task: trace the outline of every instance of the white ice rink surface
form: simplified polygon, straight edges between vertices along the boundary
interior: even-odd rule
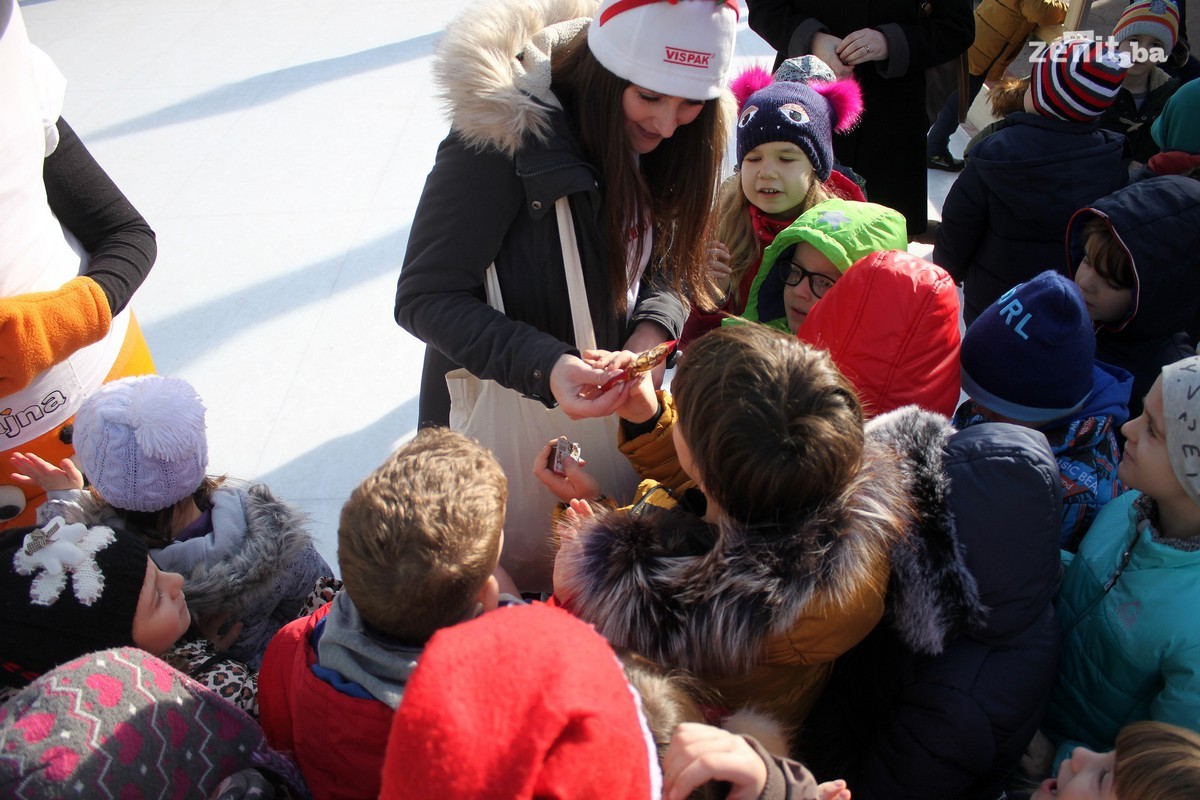
[[[423,345],[395,324],[392,314],[395,286],[414,210],[446,122],[434,97],[429,74],[433,50],[445,24],[468,3],[462,0],[353,0],[337,4],[308,0],[23,0],[20,4],[32,41],[51,55],[69,81],[64,117],[157,232],[159,260],[132,302],[160,371],[193,382],[208,407],[210,472],[266,481],[279,495],[311,513],[322,554],[335,565],[337,515],[349,491],[397,446],[415,433]],[[774,51],[746,27],[743,16],[736,49],[741,62],[771,60]],[[953,175],[930,172],[931,219],[936,217]]]

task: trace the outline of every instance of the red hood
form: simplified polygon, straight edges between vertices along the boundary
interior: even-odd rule
[[[857,389],[867,415],[874,416],[911,404],[949,416],[953,414],[960,397],[960,367],[959,296],[952,278],[940,267],[900,250],[874,253],[855,263],[811,310],[798,332],[799,339],[828,350],[836,364]]]

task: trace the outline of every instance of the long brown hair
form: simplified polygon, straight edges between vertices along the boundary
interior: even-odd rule
[[[626,262],[630,238],[637,242],[637,259],[642,258],[641,245],[649,225],[654,235],[649,269],[657,269],[668,284],[680,293],[689,293],[710,285],[706,255],[709,236],[709,213],[718,181],[728,127],[720,100],[706,100],[696,121],[683,126],[651,152],[638,159],[632,156],[625,130],[622,97],[630,82],[613,74],[597,61],[586,44],[586,34],[581,34],[554,54],[552,64],[553,90],[572,120],[587,158],[601,171],[604,197],[605,230],[613,305],[625,313],[630,266]]]

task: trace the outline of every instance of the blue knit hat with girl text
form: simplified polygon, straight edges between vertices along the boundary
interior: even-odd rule
[[[1074,282],[1055,271],[1046,271],[1027,282],[1013,287],[985,310],[967,330],[961,345],[962,388],[973,400],[997,414],[1022,422],[1039,423],[1062,419],[1079,410],[1092,392],[1095,351],[1095,336],[1081,292]]]

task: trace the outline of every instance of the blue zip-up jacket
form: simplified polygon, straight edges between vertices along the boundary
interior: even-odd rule
[[[1133,378],[1126,370],[1096,361],[1093,370],[1093,389],[1083,407],[1068,419],[1049,423],[1039,428],[1047,438],[1058,466],[1063,498],[1060,547],[1073,552],[1103,506],[1126,490],[1116,475],[1120,454],[1116,433],[1129,417],[1128,404]],[[952,424],[960,430],[989,420],[978,413],[974,401],[969,400],[960,405]]]

